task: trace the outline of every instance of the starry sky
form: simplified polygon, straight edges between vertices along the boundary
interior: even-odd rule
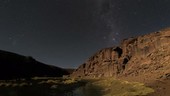
[[[0,0],[0,50],[4,50],[17,53],[22,55],[35,57],[33,58],[44,63],[61,67],[66,68],[75,68],[84,62],[92,55],[97,51],[103,48],[118,45],[123,39],[140,35],[146,34],[151,32],[156,31],[162,28],[170,26],[170,0]]]

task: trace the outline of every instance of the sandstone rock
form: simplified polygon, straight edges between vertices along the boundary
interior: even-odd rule
[[[116,47],[106,48],[101,50],[95,54],[91,57],[83,64],[76,70],[70,75],[73,77],[105,77],[118,76],[116,77],[123,76],[138,76],[141,74],[156,78],[159,77],[163,76],[164,72],[169,72],[170,74],[170,47],[169,49],[170,41],[170,28],[166,29],[164,29],[159,32],[156,32],[141,36],[134,38],[130,38],[122,41],[121,45]]]

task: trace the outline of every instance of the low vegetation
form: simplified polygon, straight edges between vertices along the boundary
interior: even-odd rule
[[[146,95],[149,93],[154,92],[154,90],[150,88],[144,86],[144,84],[139,83],[135,82],[131,83],[126,81],[115,80],[114,78],[96,79],[85,79],[65,78],[59,78],[39,77],[35,77],[28,81],[24,80],[11,80],[5,81],[7,80],[1,80],[0,83],[0,96],[45,96],[141,96]]]
[[[58,78],[40,77],[35,77],[28,81],[29,80],[1,80],[0,83],[0,96],[68,96],[64,94],[66,94],[76,88],[81,86],[86,83],[77,79],[63,78]]]
[[[154,92],[154,90],[148,87],[144,86],[144,84],[136,82],[130,82],[126,81],[116,80],[113,78],[107,78],[103,79],[99,79],[95,81],[91,82],[90,82],[84,86],[84,87],[77,90],[79,92],[81,90],[83,90],[84,95],[80,95],[83,96],[145,96],[150,93]]]

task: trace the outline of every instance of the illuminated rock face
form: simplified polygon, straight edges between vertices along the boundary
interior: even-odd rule
[[[156,73],[158,77],[164,74],[170,73],[170,68],[169,70],[167,66],[168,66],[170,67],[170,46],[169,48],[170,42],[170,29],[165,29],[158,32],[156,32],[142,36],[141,36],[134,38],[130,38],[122,41],[122,43],[117,47],[106,48],[101,50],[88,59],[89,60],[80,66],[75,70],[71,76],[74,77],[102,77],[121,76],[136,76],[141,74],[145,74],[148,72]],[[163,69],[165,71],[160,71]]]

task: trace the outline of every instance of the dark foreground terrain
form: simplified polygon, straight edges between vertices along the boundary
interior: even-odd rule
[[[70,96],[67,94],[71,94],[69,92],[75,88],[80,86],[84,84],[86,84],[85,83],[78,80],[70,79],[58,78],[40,77],[35,77],[28,81],[23,79],[21,80],[1,80],[0,83],[0,96]]]
[[[117,80],[113,78],[97,79],[84,79],[62,78],[58,78],[38,77],[34,77],[36,78],[32,78],[30,81],[22,80],[16,81],[18,80],[1,80],[0,83],[0,96],[144,96],[152,92],[154,92],[154,90],[148,87],[145,87],[144,84],[135,82],[132,82]]]

